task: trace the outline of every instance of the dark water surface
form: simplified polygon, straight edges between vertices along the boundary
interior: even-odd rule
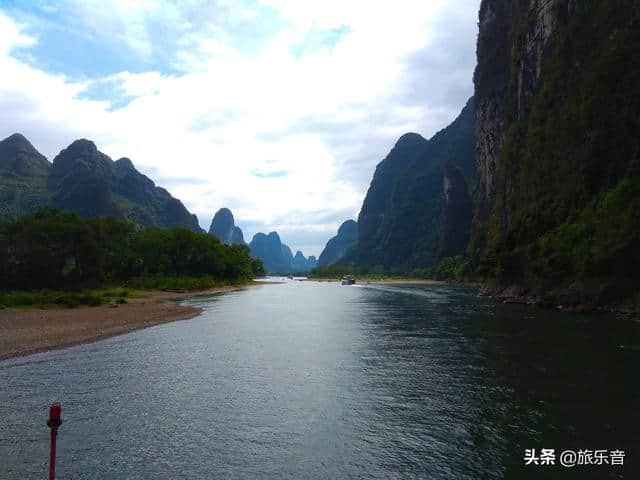
[[[239,479],[420,478],[431,479],[570,478],[640,478],[640,325],[630,321],[570,315],[524,307],[499,305],[459,286],[343,286],[326,283],[292,282],[279,285],[267,285],[189,302],[205,309],[199,318],[162,325],[87,345],[0,362],[0,479],[45,479],[48,451],[47,404],[61,401],[63,418],[58,445],[58,479]],[[556,467],[523,465],[525,448],[626,450],[625,466]]]

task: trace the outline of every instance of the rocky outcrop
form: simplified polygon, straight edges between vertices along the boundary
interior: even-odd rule
[[[235,244],[245,244],[242,230],[236,226],[232,212],[226,208],[222,208],[216,212],[210,226],[209,233],[215,236],[224,244],[230,245]]]
[[[174,198],[165,190],[157,186],[148,178],[137,171],[130,159],[124,158],[114,161],[98,150],[93,142],[85,139],[77,140],[57,155],[51,165],[22,135],[15,134],[0,142],[0,195],[3,201],[0,221],[14,218],[34,211],[41,206],[49,206],[73,212],[83,216],[103,216],[110,215],[130,220],[142,227],[184,227],[196,231],[200,231],[196,216],[189,213],[180,201]]]
[[[367,266],[381,266],[385,269],[397,269],[428,268],[434,266],[440,258],[439,252],[443,251],[440,238],[442,219],[445,207],[444,187],[445,165],[448,161],[457,166],[472,185],[475,181],[474,142],[473,135],[473,99],[470,99],[457,119],[449,126],[435,135],[428,141],[415,133],[402,136],[387,157],[378,165],[358,218],[358,244],[339,262]],[[449,253],[460,253],[458,246],[445,249]]]
[[[327,243],[317,262],[318,266],[325,266],[335,263],[344,257],[348,251],[350,249],[356,245],[358,240],[358,228],[357,223],[353,220],[346,220],[339,228],[336,236],[331,238]]]

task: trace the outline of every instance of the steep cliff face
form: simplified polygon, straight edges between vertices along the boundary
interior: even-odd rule
[[[381,244],[384,240],[383,235],[383,223],[391,208],[393,195],[396,190],[398,180],[411,164],[417,161],[425,151],[427,142],[423,137],[415,133],[408,133],[401,137],[384,160],[377,166],[358,218],[359,242],[357,254],[357,262],[363,264],[377,264],[382,262]]]
[[[447,161],[444,170],[443,186],[444,196],[444,205],[441,223],[438,256],[440,258],[453,257],[464,251],[468,244],[470,237],[473,206],[467,183],[461,170],[452,163]]]
[[[289,246],[282,244],[281,247],[281,253],[284,264],[289,266],[290,269],[293,264],[293,262],[294,258],[291,250]]]
[[[473,126],[473,99],[471,99],[454,122],[428,141],[416,134],[408,134],[402,137],[391,152],[378,166],[358,218],[358,244],[341,262],[394,269],[424,268],[433,266],[439,258],[441,224],[444,211],[444,166],[448,161],[458,166],[463,174],[468,175],[470,184],[475,184],[475,172]],[[448,252],[461,253],[456,248],[449,248]]]
[[[327,243],[317,262],[318,266],[324,266],[332,264],[338,261],[344,257],[348,250],[355,246],[358,240],[358,228],[357,223],[353,220],[346,220],[339,228],[336,236],[331,238]]]
[[[479,219],[484,220],[488,218],[495,199],[498,158],[504,143],[506,132],[510,128],[513,114],[519,119],[526,105],[530,100],[540,81],[542,62],[552,34],[557,26],[557,10],[561,7],[556,0],[487,0],[482,2],[479,15],[478,64],[474,77],[476,96],[476,119],[475,130],[478,179],[476,200]],[[574,7],[567,5],[567,10],[571,11]]]
[[[226,208],[220,208],[213,217],[209,232],[210,234],[214,235],[224,244],[230,245],[235,244],[245,244],[242,230],[236,226],[232,212]]]
[[[640,84],[637,80],[640,73],[640,6],[638,0],[611,0],[604,2],[581,0],[483,0],[480,11],[478,45],[478,63],[475,75],[477,161],[478,165],[477,208],[471,247],[476,272],[482,275],[539,284],[586,283],[588,278],[613,279],[622,295],[629,293],[617,281],[637,274],[628,265],[638,258],[638,232],[640,225],[637,214],[640,166]]]
[[[52,165],[21,135],[16,134],[0,142],[0,197],[2,204],[0,211],[0,221],[30,213],[42,206],[51,206],[76,213],[83,216],[101,216],[110,215],[128,219],[143,227],[185,227],[195,231],[200,231],[196,216],[188,212],[181,202],[173,197],[165,190],[157,186],[148,178],[137,171],[129,159],[123,158],[115,162],[98,150],[93,142],[84,139],[76,141],[57,155]]]

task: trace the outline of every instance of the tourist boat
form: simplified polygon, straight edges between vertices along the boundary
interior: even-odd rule
[[[352,276],[346,276],[342,278],[341,284],[344,285],[354,285],[356,282],[354,277]]]

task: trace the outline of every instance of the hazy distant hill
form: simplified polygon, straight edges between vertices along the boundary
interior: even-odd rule
[[[52,164],[33,147],[25,137],[19,134],[14,134],[0,142],[0,222],[34,211],[41,206],[50,206],[74,212],[83,216],[103,216],[110,215],[128,219],[143,227],[185,227],[195,231],[201,231],[196,216],[189,213],[181,202],[173,197],[164,189],[156,186],[153,181],[136,170],[132,162],[127,157],[114,161],[98,150],[93,142],[83,139],[74,142],[56,156]]]
[[[263,233],[256,233],[249,245],[252,256],[263,261],[264,267],[266,271],[272,274],[279,273],[302,273],[310,270],[316,266],[316,261],[315,257],[305,258],[301,251],[297,251],[295,258],[292,254],[290,247],[282,243],[280,237],[277,232],[271,232],[267,235]]]
[[[308,272],[309,271],[317,266],[317,261],[315,256],[309,256],[307,259],[299,249],[294,256],[292,264],[292,268],[295,272],[300,273]]]
[[[242,231],[239,227],[235,226],[235,221],[232,212],[227,208],[222,208],[217,211],[212,221],[209,231],[209,233],[216,236],[223,244],[245,244]]]

